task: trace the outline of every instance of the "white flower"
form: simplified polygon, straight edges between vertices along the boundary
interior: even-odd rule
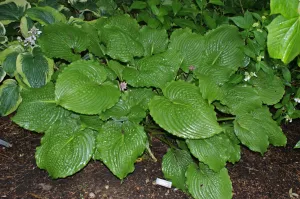
[[[244,81],[249,81],[251,78],[250,74],[247,72],[245,72],[245,76]]]
[[[26,46],[30,45],[31,46],[35,46],[35,40],[37,39],[31,36],[30,36],[26,38],[25,38],[24,42],[24,46]]]
[[[19,36],[18,35],[17,39],[20,43],[21,42],[23,41],[21,37]]]
[[[256,73],[254,72],[252,72],[248,73],[250,72],[245,72],[245,76],[244,81],[248,81],[253,77],[257,77]]]
[[[289,115],[287,115],[284,117],[286,120],[286,122],[290,122],[291,124],[292,120],[292,117],[291,119]]]
[[[33,26],[30,31],[27,32],[31,35],[29,37],[25,38],[24,42],[24,46],[29,46],[27,45],[34,46],[36,45],[35,41],[36,41],[38,36],[43,32],[41,31],[34,26]]]
[[[294,98],[294,100],[296,103],[300,103],[300,98]]]

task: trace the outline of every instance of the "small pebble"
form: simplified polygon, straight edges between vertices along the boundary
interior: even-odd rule
[[[89,198],[94,199],[92,198],[96,198],[96,195],[92,192],[89,193]]]
[[[109,189],[109,185],[105,185],[105,189]]]

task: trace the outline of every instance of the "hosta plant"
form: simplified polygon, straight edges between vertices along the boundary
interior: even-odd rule
[[[280,102],[285,92],[285,84],[277,70],[272,69],[273,60],[261,62],[254,60],[263,53],[266,46],[266,30],[258,31],[252,23],[258,14],[247,12],[242,16],[229,18],[225,24],[217,26],[202,35],[188,28],[173,28],[168,32],[163,27],[155,29],[148,25],[140,25],[135,18],[115,8],[104,6],[106,1],[69,1],[62,4],[45,1],[30,4],[24,0],[20,1],[7,0],[0,4],[1,51],[0,56],[1,85],[0,90],[0,115],[5,116],[17,111],[12,118],[15,123],[28,130],[44,134],[35,156],[38,167],[46,170],[53,179],[70,176],[84,168],[91,159],[102,161],[117,178],[123,179],[133,171],[136,160],[147,151],[152,155],[150,149],[152,136],[162,140],[170,146],[162,161],[162,170],[165,176],[176,187],[191,194],[195,198],[232,198],[232,187],[226,166],[226,162],[237,163],[241,156],[240,145],[244,145],[251,150],[262,154],[266,152],[270,144],[277,146],[285,146],[287,140],[278,123],[273,120],[269,107]],[[253,50],[255,43],[259,44],[257,51]],[[292,59],[292,53],[282,61]],[[217,5],[220,1],[209,1]]]

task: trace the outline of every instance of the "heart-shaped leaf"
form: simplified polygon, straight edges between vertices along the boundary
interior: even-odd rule
[[[168,40],[168,36],[166,30],[162,29],[162,30],[153,29],[148,27],[149,26],[143,26],[145,27],[141,28],[139,38],[138,36],[138,40],[143,46],[145,51],[144,52],[144,56],[148,56],[159,53],[164,52],[167,48]]]
[[[237,142],[232,127],[230,131],[225,132],[227,133],[222,133],[209,138],[204,139],[192,140],[186,140],[187,144],[192,154],[200,161],[208,165],[213,171],[218,172],[225,167],[227,161],[234,163],[240,159],[240,148]],[[226,134],[233,134],[230,136]],[[233,137],[233,140],[230,138]]]
[[[106,71],[102,65],[95,61],[87,61],[79,60],[69,65],[58,77],[55,92],[57,103],[65,108],[79,113],[86,114],[97,114],[111,107],[116,104],[119,99],[120,93],[118,86],[111,82],[105,81],[107,77]]]
[[[186,183],[188,187],[188,189],[192,196],[196,199],[232,199],[232,184],[226,168],[221,169],[219,172],[215,172],[209,169],[210,168],[206,165],[200,162],[199,169],[196,164],[191,164],[188,168],[186,175],[187,179]]]
[[[248,147],[252,150],[258,152],[262,154],[268,149],[269,143],[275,146],[285,146],[287,141],[286,137],[283,133],[281,129],[277,124],[272,118],[272,116],[267,107],[262,107],[262,108],[254,110],[248,113],[241,113],[237,115],[234,124],[234,128],[236,136],[238,137],[242,144],[246,145]]]
[[[222,129],[217,122],[216,114],[213,109],[202,97],[198,87],[188,83],[182,81],[178,81],[169,83],[163,90],[164,96],[156,96],[150,101],[149,105],[150,113],[156,123],[173,135],[184,138],[195,139],[207,138],[219,133],[223,130]]]
[[[62,24],[58,23],[59,24],[51,24],[44,27],[42,35],[39,37],[38,41],[45,55],[51,58],[61,58],[71,62],[77,60],[81,57],[79,53],[85,50],[89,47],[90,43],[89,38],[86,37],[86,33],[78,27],[66,24]]]
[[[27,52],[18,55],[16,62],[16,67],[17,71],[21,76],[24,83],[28,86],[34,88],[39,88],[47,84],[51,79],[51,77],[53,73],[54,62],[53,60],[46,57],[42,54],[39,48],[34,48],[31,54]]]
[[[32,88],[28,89],[23,89],[21,94],[23,99],[22,103],[19,107],[16,115],[11,119],[20,126],[26,129],[33,131],[40,132],[44,132],[50,128],[55,122],[65,116],[69,115],[70,113],[61,107],[57,106],[55,99],[54,90],[54,85],[50,82],[45,86],[41,88],[36,89]]]
[[[88,163],[92,156],[95,148],[95,132],[89,129],[81,130],[77,120],[72,118],[65,118],[62,120],[60,120],[53,124],[42,139],[41,142],[41,146],[37,147],[37,150],[35,156],[37,164],[39,168],[47,170],[52,178],[63,178],[72,175],[82,169]]]
[[[29,8],[30,8],[30,4],[25,0],[12,1],[10,0],[4,0],[6,1],[1,1],[0,6],[0,21],[5,25],[6,25],[12,22],[17,21],[23,16],[26,9]]]
[[[143,127],[138,125],[131,122],[121,122],[109,121],[103,125],[97,136],[97,148],[95,152],[95,158],[103,161],[106,166],[111,170],[114,175],[121,179],[125,178],[128,174],[134,171],[134,164],[137,158],[144,152],[146,145],[147,137]]]

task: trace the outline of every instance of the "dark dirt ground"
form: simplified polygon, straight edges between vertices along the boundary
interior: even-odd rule
[[[169,189],[155,185],[152,182],[158,177],[162,178],[161,165],[161,158],[166,151],[166,147],[158,141],[154,141],[152,148],[153,152],[158,159],[156,163],[149,158],[137,163],[135,172],[127,177],[122,183],[103,165],[99,162],[91,162],[80,172],[72,176],[65,179],[51,180],[48,176],[47,172],[36,167],[34,156],[36,146],[39,146],[41,135],[29,132],[12,123],[8,118],[0,118],[0,138],[14,145],[10,148],[0,147],[0,198],[5,198],[13,199],[18,198],[31,199],[73,199],[89,198],[89,194],[95,198],[100,199],[139,199],[137,198],[158,199],[162,198],[169,199],[186,199],[191,198],[178,190]],[[287,147],[270,147],[269,151],[263,156],[257,153],[254,153],[245,148],[242,148],[242,158],[240,162],[234,165],[228,164],[228,168],[233,184],[234,193],[233,199],[291,199],[289,191],[292,187],[293,193],[300,195],[300,150],[295,150],[292,148],[300,137],[300,119],[282,127],[288,138],[288,143]]]

